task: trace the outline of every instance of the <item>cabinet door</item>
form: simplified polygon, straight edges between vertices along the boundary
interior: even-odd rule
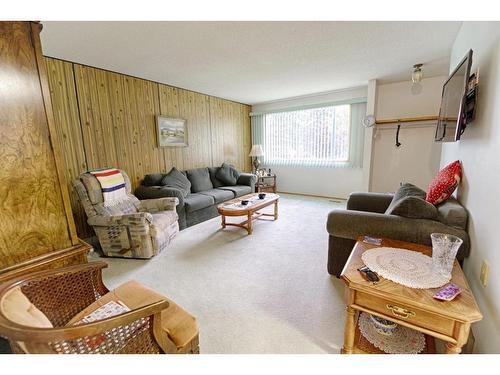
[[[51,143],[46,109],[35,48],[40,49],[38,31],[30,22],[0,22],[0,209],[0,270],[58,249],[67,248],[75,244],[76,238],[72,232],[73,220],[65,202],[64,195],[68,192],[62,190],[56,166],[56,162]]]

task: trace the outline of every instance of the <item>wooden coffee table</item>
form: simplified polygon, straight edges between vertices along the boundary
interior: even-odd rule
[[[459,353],[468,340],[471,324],[481,320],[482,316],[471,290],[460,266],[456,260],[452,272],[452,282],[463,290],[453,301],[438,301],[431,296],[441,288],[429,289],[412,289],[380,277],[380,282],[374,284],[366,280],[357,269],[363,265],[361,255],[366,251],[380,246],[364,243],[360,236],[342,272],[341,276],[347,287],[347,316],[344,334],[344,345],[341,353],[358,353],[363,352],[357,345],[357,316],[360,311],[384,318],[428,335],[445,341],[447,354]],[[401,248],[420,252],[430,256],[432,252],[431,247],[402,241],[383,239],[381,246]]]
[[[273,217],[273,221],[278,219],[278,209],[279,195],[276,194],[266,193],[266,197],[262,200],[258,199],[258,194],[249,194],[223,203],[218,206],[218,211],[222,219],[221,225],[223,229],[227,226],[237,226],[246,229],[249,235],[253,232],[252,224],[253,220],[259,219],[263,216],[269,217]],[[239,223],[230,223],[226,221],[226,217],[237,217],[239,216],[246,216],[246,220]],[[274,213],[272,214],[258,212],[263,209],[263,208],[274,205]],[[249,204],[245,206],[241,205],[242,200],[250,200]]]

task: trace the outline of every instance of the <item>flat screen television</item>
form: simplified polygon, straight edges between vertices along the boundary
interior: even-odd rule
[[[466,126],[466,98],[472,62],[472,50],[470,50],[450,75],[446,82],[444,83],[442,93],[442,98],[437,125],[435,136],[435,141],[440,142],[451,142],[459,140]]]

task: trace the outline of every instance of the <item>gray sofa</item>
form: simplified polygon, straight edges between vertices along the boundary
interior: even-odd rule
[[[151,199],[165,197],[178,197],[179,203],[176,207],[179,218],[179,228],[181,230],[212,218],[218,216],[217,205],[226,201],[254,192],[256,179],[255,175],[247,173],[241,173],[238,178],[235,185],[227,185],[220,181],[216,176],[219,167],[205,167],[181,171],[188,179],[191,183],[190,192],[185,197],[181,190],[175,188],[162,185],[162,181],[166,174],[161,173],[146,175],[141,184],[135,191],[135,195],[140,199]]]
[[[339,277],[358,237],[366,235],[377,237],[383,237],[427,245],[431,245],[430,234],[436,232],[453,234],[464,240],[458,252],[457,259],[461,262],[470,252],[470,240],[466,230],[468,213],[465,208],[455,199],[451,198],[436,206],[436,214],[434,219],[422,218],[407,212],[404,216],[386,213],[393,204],[394,194],[370,193],[352,193],[347,202],[347,210],[335,209],[329,213],[326,226],[329,234],[329,243],[327,268],[329,273]]]

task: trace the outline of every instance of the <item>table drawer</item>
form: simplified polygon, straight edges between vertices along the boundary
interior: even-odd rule
[[[398,303],[376,296],[357,291],[356,294],[354,303],[359,306],[382,314],[392,320],[397,320],[410,323],[416,326],[444,334],[453,337],[454,321],[429,312],[400,303]]]

